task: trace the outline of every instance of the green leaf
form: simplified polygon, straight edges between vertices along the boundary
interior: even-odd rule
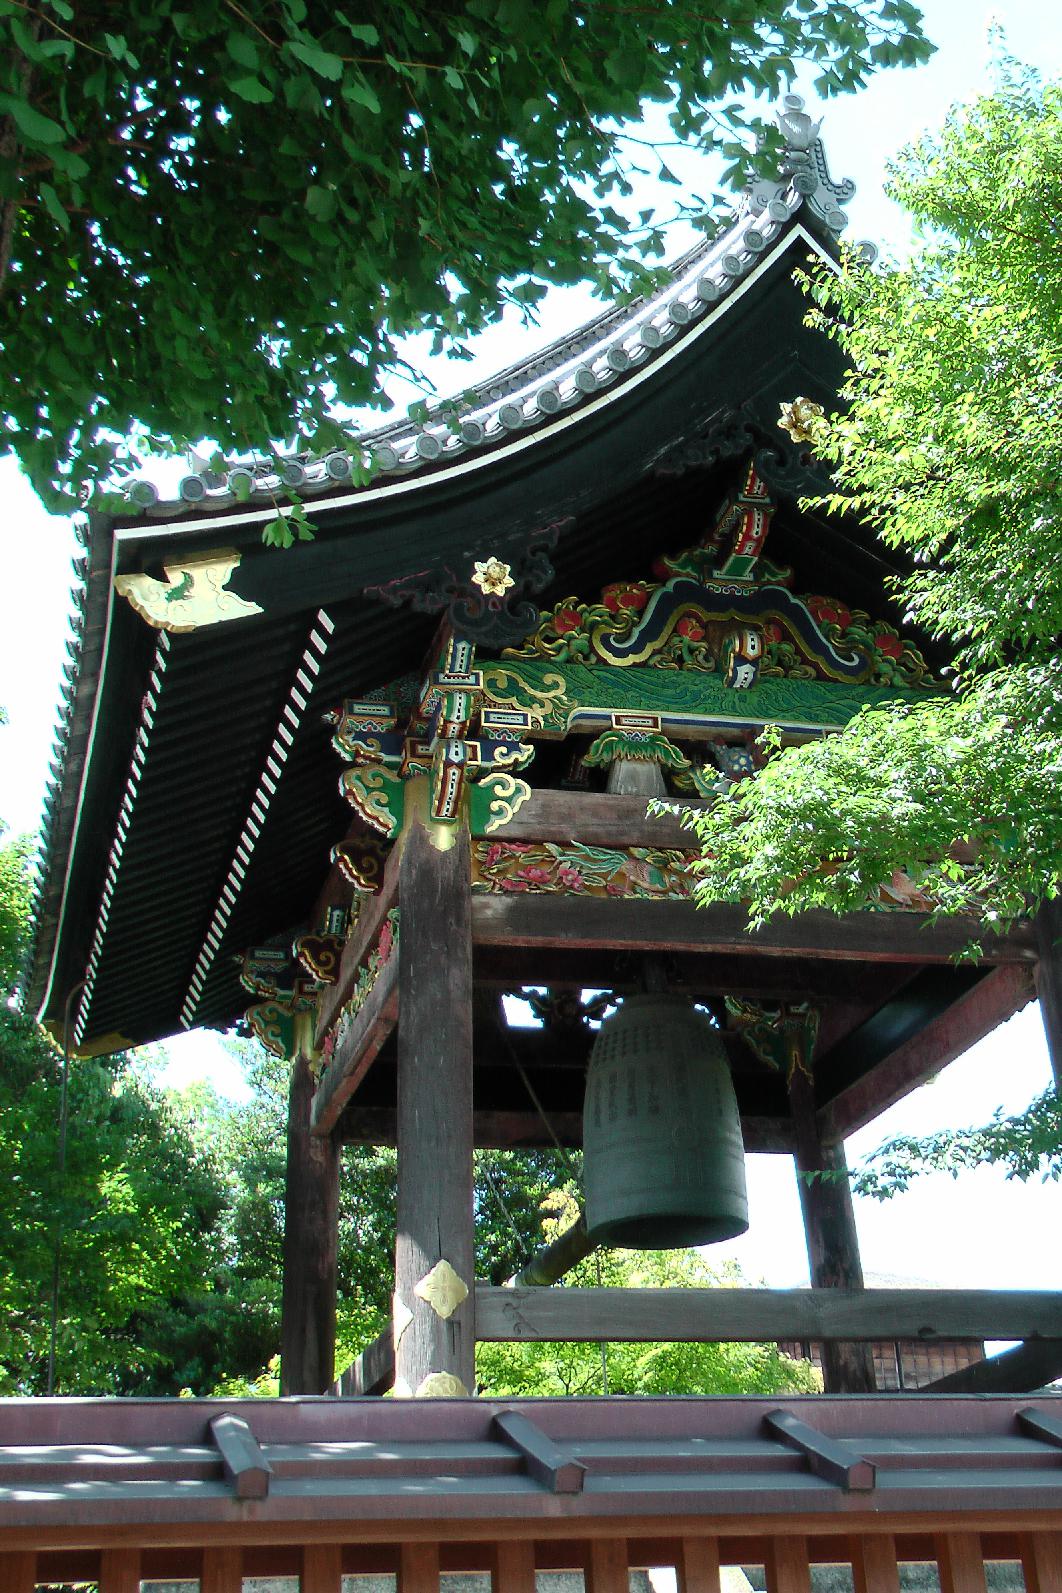
[[[318,45],[297,40],[289,40],[285,46],[288,51],[321,77],[330,81],[337,81],[343,76],[344,63],[341,57],[324,49]]]
[[[226,41],[226,49],[233,60],[252,71],[257,71],[259,64],[259,53],[257,43],[245,33],[234,30],[228,34]]]
[[[248,102],[258,104],[271,103],[274,98],[274,91],[255,77],[242,77],[231,81],[229,88],[240,98]]]
[[[322,221],[331,220],[336,210],[336,196],[333,190],[316,185],[312,185],[307,189],[305,202],[307,210],[316,219]]]
[[[372,88],[368,84],[360,75],[355,74],[348,77],[343,88],[344,98],[360,105],[374,115],[379,114],[381,109],[380,102]]]
[[[35,143],[48,145],[62,142],[66,136],[63,126],[37,110],[25,100],[6,94],[0,94],[0,110],[10,115],[25,138]]]
[[[348,31],[352,37],[368,47],[378,46],[380,38],[377,28],[371,24],[359,24],[353,23],[343,18]]]
[[[70,219],[53,187],[44,181],[40,183],[40,193],[45,206],[51,216],[64,231],[70,231]]]
[[[104,32],[103,37],[110,53],[116,60],[121,61],[125,59],[127,52],[127,42],[124,36]]]

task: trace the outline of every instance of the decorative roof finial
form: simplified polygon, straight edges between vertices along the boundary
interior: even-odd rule
[[[775,117],[785,141],[785,150],[780,173],[781,181],[776,183],[762,182],[753,185],[750,197],[753,208],[762,211],[774,200],[793,190],[801,197],[804,208],[832,234],[837,234],[846,226],[847,218],[842,208],[855,193],[855,183],[849,178],[839,183],[830,176],[820,135],[822,120],[808,114],[802,97],[796,94],[786,94]]]

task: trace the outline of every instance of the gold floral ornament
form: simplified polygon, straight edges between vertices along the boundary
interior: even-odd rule
[[[799,397],[789,403],[781,403],[778,427],[787,432],[794,443],[813,444],[823,439],[828,428],[828,424],[823,406],[804,397]]]
[[[505,592],[516,584],[511,572],[511,566],[493,556],[484,561],[475,561],[472,582],[486,595],[504,596]]]
[[[449,1318],[469,1294],[468,1287],[448,1261],[443,1258],[415,1285],[414,1294],[429,1304],[438,1317],[444,1320]]]
[[[460,1378],[451,1373],[435,1372],[427,1375],[417,1387],[414,1398],[468,1398],[468,1390]]]

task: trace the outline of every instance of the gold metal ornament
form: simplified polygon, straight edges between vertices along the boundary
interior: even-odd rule
[[[484,561],[475,561],[472,582],[486,595],[503,596],[507,590],[516,585],[511,573],[511,566],[493,556]]]
[[[429,1304],[439,1319],[447,1320],[469,1295],[468,1287],[448,1261],[444,1257],[415,1285],[414,1294]]]
[[[468,1390],[461,1380],[454,1374],[442,1372],[429,1373],[416,1389],[414,1398],[469,1398]]]

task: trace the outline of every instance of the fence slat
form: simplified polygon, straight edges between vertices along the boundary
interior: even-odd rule
[[[243,1577],[243,1550],[237,1546],[204,1549],[200,1593],[242,1593]]]
[[[397,1593],[439,1593],[439,1581],[440,1569],[438,1544],[434,1542],[402,1543],[400,1550]]]
[[[986,1577],[979,1535],[968,1531],[937,1534],[936,1545],[941,1593],[986,1593]]]
[[[0,1586],[8,1593],[34,1593],[36,1582],[36,1553],[32,1551],[20,1551],[14,1552],[0,1553]]]
[[[857,1537],[852,1544],[852,1566],[855,1593],[899,1593],[899,1573],[894,1536],[890,1534],[875,1534]]]
[[[300,1582],[300,1593],[341,1593],[341,1550],[339,1545],[305,1545],[302,1552],[302,1566]]]
[[[787,1535],[770,1540],[765,1566],[767,1583],[767,1593],[810,1593],[810,1571],[806,1536],[798,1535]]]
[[[629,1575],[626,1538],[610,1538],[606,1539],[594,1539],[589,1542],[585,1566],[585,1593],[629,1593]]]
[[[1062,1533],[1050,1532],[1038,1532],[1023,1535],[1021,1542],[1021,1558],[1027,1593],[1062,1593]]]
[[[105,1549],[101,1555],[100,1593],[140,1593],[141,1571],[141,1558],[140,1549]]]
[[[715,1537],[699,1538],[682,1538],[676,1558],[677,1593],[720,1593],[720,1562],[718,1541]]]
[[[536,1584],[535,1579],[534,1548],[530,1541],[499,1541],[494,1545],[491,1570],[492,1582],[492,1593],[535,1593]]]

